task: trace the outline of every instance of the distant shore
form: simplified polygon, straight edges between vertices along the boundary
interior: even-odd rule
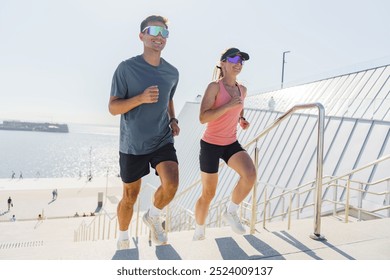
[[[47,218],[62,217],[73,217],[76,212],[81,216],[84,214],[89,215],[98,209],[98,199],[103,200],[106,210],[112,212],[116,212],[116,207],[122,193],[122,186],[121,179],[117,177],[97,177],[89,181],[84,177],[80,178],[50,178],[28,179],[0,179],[0,222],[9,221],[14,214],[17,220],[30,220],[37,219],[38,215],[40,214]],[[12,199],[13,205],[8,212],[7,201],[10,196]],[[54,199],[52,192],[54,189],[58,189],[58,196]]]
[[[104,209],[111,213],[116,213],[117,206],[122,196],[123,188],[121,178],[116,176],[111,177],[95,177],[89,182],[86,177],[76,178],[38,178],[16,179],[0,179],[0,222],[9,222],[15,214],[16,221],[29,220],[36,220],[39,214],[49,219],[54,218],[66,218],[73,217],[77,213],[82,217],[84,213],[88,216],[101,210],[99,206],[102,202]],[[140,194],[141,204],[141,211],[150,205],[152,190],[147,188]],[[10,196],[12,199],[13,205],[8,212],[7,201]],[[54,199],[53,192],[56,188],[58,195]]]
[[[13,179],[9,178],[4,178],[0,179],[0,191],[5,190],[22,190],[45,189],[51,189],[55,188],[59,189],[76,188],[105,188],[107,183],[107,187],[121,186],[121,181],[119,177],[99,177],[95,177],[90,181],[85,177],[79,177],[75,178],[69,177],[64,177],[62,178],[25,178],[21,179],[17,178]]]

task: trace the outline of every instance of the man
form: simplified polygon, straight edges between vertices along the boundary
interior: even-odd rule
[[[173,137],[178,135],[180,131],[174,108],[173,97],[177,87],[179,76],[178,70],[161,57],[161,53],[166,44],[169,33],[166,18],[159,16],[153,15],[146,18],[141,24],[139,37],[144,45],[143,55],[138,55],[120,63],[113,76],[109,108],[110,113],[114,115],[121,114],[120,131],[120,173],[123,184],[123,196],[118,205],[117,211],[120,231],[117,245],[119,250],[129,248],[129,239],[128,228],[132,218],[134,205],[138,196],[141,186],[141,178],[150,172],[150,166],[155,169],[156,173],[160,178],[161,184],[155,193],[153,203],[143,217],[143,221],[151,229],[152,239],[158,245],[167,243],[167,238],[160,219],[161,211],[173,199],[178,187],[178,164]]]

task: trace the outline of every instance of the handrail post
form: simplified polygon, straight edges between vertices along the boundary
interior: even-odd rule
[[[256,140],[254,154],[254,161],[256,176],[255,184],[254,184],[252,192],[252,213],[250,227],[250,234],[254,234],[255,233],[255,229],[257,213],[256,211],[257,209],[257,196],[258,176],[258,164],[259,155],[258,144],[258,140]]]
[[[347,189],[346,191],[347,193],[346,197],[345,214],[345,223],[348,223],[349,212],[350,204],[350,180],[348,177],[347,182],[347,187],[346,185]]]
[[[265,230],[266,226],[266,208],[268,203],[267,200],[267,186],[266,184],[264,191],[264,202],[263,217],[263,227]]]
[[[290,191],[289,196],[289,201],[288,216],[288,230],[290,230],[291,224],[291,214],[292,210],[291,212],[292,204],[292,194]]]
[[[100,232],[101,218],[101,213],[99,213],[98,224],[98,235],[97,239],[100,240]]]
[[[358,221],[359,221],[363,220],[361,218],[361,212],[363,200],[363,184],[361,183],[359,184],[358,203]]]
[[[338,180],[336,180],[333,191],[333,199],[334,203],[333,212],[333,216],[337,217],[337,201],[338,185]]]
[[[314,233],[309,236],[313,239],[321,241],[322,240],[326,240],[325,237],[320,234],[321,226],[321,219],[322,197],[322,188],[323,166],[323,154],[324,138],[325,110],[322,104],[316,103],[318,110],[318,122],[317,145],[317,155],[316,178],[316,193],[315,202],[314,225]]]
[[[390,180],[387,180],[387,189],[386,200],[388,207],[390,204]],[[390,207],[387,211],[387,214],[389,218],[390,216]]]

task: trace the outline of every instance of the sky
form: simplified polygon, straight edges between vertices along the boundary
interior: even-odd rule
[[[380,0],[243,0],[239,1],[225,0],[167,0],[163,1],[145,0],[69,0],[65,1],[45,0],[0,0],[0,120],[9,119],[107,125],[119,125],[119,116],[111,116],[108,111],[108,103],[113,73],[120,62],[143,52],[143,46],[139,38],[139,26],[142,20],[153,13],[169,18],[170,36],[161,56],[180,70],[180,80],[174,99],[177,115],[187,101],[194,101],[198,94],[203,94],[206,87],[211,80],[214,68],[223,50],[230,47],[237,47],[251,56],[238,78],[248,89],[248,95],[257,94],[280,88],[283,52],[287,51],[284,72],[284,87],[292,86],[365,69],[390,64],[390,16],[390,1]]]

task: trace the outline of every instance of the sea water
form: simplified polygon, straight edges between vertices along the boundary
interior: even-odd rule
[[[35,178],[84,177],[90,175],[99,177],[104,176],[117,176],[119,172],[119,128],[108,126],[76,125],[69,124],[69,133],[56,133],[24,131],[6,131],[0,130],[0,178],[11,178],[12,174],[17,178],[21,176],[24,178]]]

